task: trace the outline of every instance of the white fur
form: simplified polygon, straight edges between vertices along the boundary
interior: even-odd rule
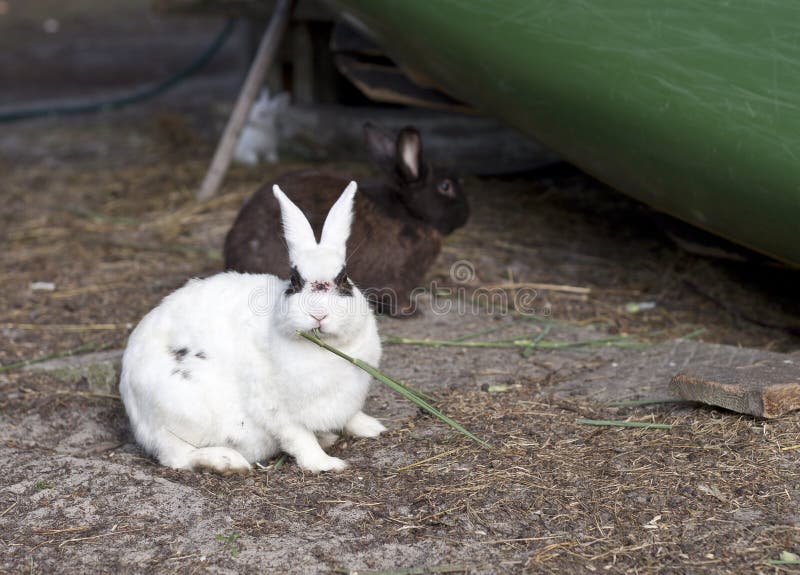
[[[273,193],[280,205],[282,217],[283,230],[289,253],[289,259],[293,263],[302,258],[303,253],[316,251],[318,246],[311,226],[307,219],[302,212],[282,191],[278,185],[273,185]]]
[[[224,273],[201,280],[191,280],[145,316],[130,337],[123,359],[120,392],[137,441],[163,465],[190,469],[208,468],[223,473],[248,471],[250,464],[284,451],[294,456],[301,467],[310,471],[341,470],[347,463],[327,455],[319,444],[335,441],[334,433],[343,430],[356,436],[375,437],[385,428],[376,420],[361,412],[371,378],[354,365],[298,336],[296,331],[319,328],[324,338],[339,349],[376,366],[382,353],[375,320],[363,295],[353,286],[353,297],[342,295],[334,289],[313,291],[313,282],[331,282],[344,264],[344,252],[316,243],[310,228],[299,225],[298,210],[285,196],[281,203],[285,220],[292,219],[292,243],[303,248],[292,252],[292,262],[307,280],[301,293],[286,295],[288,282],[271,275]],[[339,233],[349,233],[354,188],[351,184],[342,196],[345,209],[332,210],[324,226]],[[330,242],[344,244],[347,238],[331,236]]]
[[[350,228],[352,219],[353,203],[353,199],[358,187],[355,182],[351,181],[345,189],[340,197],[331,208],[322,230],[320,244],[337,252],[344,256],[346,248],[346,241],[350,234]]]

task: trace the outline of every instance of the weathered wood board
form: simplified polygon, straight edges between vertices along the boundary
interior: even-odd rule
[[[784,354],[767,352],[756,349],[714,344],[688,340],[673,340],[642,350],[598,349],[590,361],[597,366],[580,372],[554,387],[555,395],[582,397],[601,403],[626,400],[662,400],[679,398],[689,401],[694,401],[760,417],[773,418],[800,408],[800,354]]]
[[[723,366],[710,364],[691,366],[672,377],[669,390],[681,398],[717,406],[741,413],[767,418],[778,417],[794,410],[800,409],[800,358],[766,352],[763,352],[755,357],[740,358],[744,361],[734,361],[732,365]]]

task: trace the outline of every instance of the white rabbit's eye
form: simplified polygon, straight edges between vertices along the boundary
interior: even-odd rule
[[[348,277],[344,266],[334,280],[335,285],[337,290],[340,295],[352,296],[353,292],[353,286]]]
[[[455,192],[454,187],[450,179],[445,179],[439,183],[437,187],[437,191],[443,195],[451,198],[455,198]]]
[[[293,267],[291,271],[290,280],[290,284],[285,292],[288,295],[299,293],[303,288],[305,284],[305,281],[300,274],[296,267]]]

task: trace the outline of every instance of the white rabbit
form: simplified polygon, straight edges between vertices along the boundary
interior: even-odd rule
[[[276,163],[278,159],[278,135],[276,123],[277,116],[289,106],[289,94],[284,92],[277,95],[271,99],[268,90],[264,89],[251,108],[247,123],[243,129],[234,152],[234,158],[237,162],[250,165],[254,165],[261,161]]]
[[[191,281],[167,297],[143,319],[131,335],[123,359],[120,392],[137,441],[163,465],[183,469],[207,468],[222,473],[248,471],[251,463],[269,458],[282,450],[295,457],[299,467],[313,472],[344,469],[347,463],[325,453],[319,443],[329,446],[340,429],[359,437],[377,437],[386,427],[361,411],[370,384],[369,374],[299,336],[296,331],[316,328],[334,346],[375,366],[380,361],[381,347],[375,319],[365,298],[345,273],[345,245],[349,236],[356,183],[350,183],[328,213],[318,244],[306,216],[276,185],[272,191],[280,203],[284,232],[292,268],[289,282],[274,276],[230,272]]]

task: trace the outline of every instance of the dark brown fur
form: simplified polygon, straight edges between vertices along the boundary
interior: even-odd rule
[[[381,181],[362,184],[355,198],[355,215],[347,249],[347,274],[380,312],[398,316],[413,314],[411,293],[420,283],[440,251],[443,236],[466,223],[469,212],[468,203],[457,182],[450,178],[437,180],[431,167],[423,161],[421,136],[414,128],[406,127],[394,138],[368,123],[365,127],[365,141],[375,164],[382,168],[385,175]],[[277,184],[294,201],[307,217],[319,239],[326,214],[350,180],[340,175],[317,170],[307,170],[286,174],[258,190],[244,205],[226,238],[224,251],[226,268],[235,271],[273,274],[283,278],[289,275],[290,266],[283,241],[279,205],[272,192],[272,185]]]
[[[391,217],[362,190],[356,194],[354,221],[347,247],[347,273],[354,283],[376,303],[382,312],[394,315],[402,315],[410,312],[410,292],[419,285],[441,249],[443,235],[435,229],[409,216]],[[272,183],[277,184],[307,216],[318,239],[327,213],[349,181],[338,176],[317,171],[304,171],[285,174],[273,182],[261,188],[245,203],[225,241],[225,260],[227,269],[255,273],[269,273],[282,277],[288,277],[290,266],[282,235],[279,205],[272,193]],[[388,301],[376,296],[375,290],[392,290],[397,295],[393,305],[388,305]]]

